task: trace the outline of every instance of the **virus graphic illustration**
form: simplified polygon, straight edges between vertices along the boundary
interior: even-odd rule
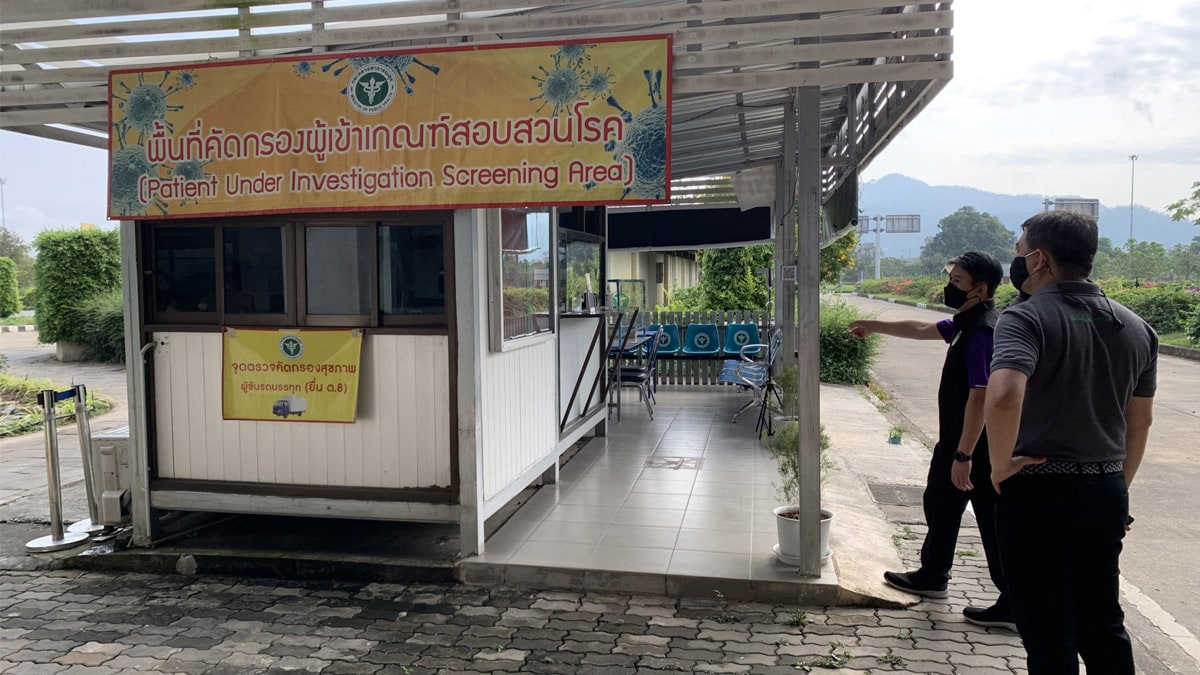
[[[587,51],[589,47],[593,47],[596,45],[580,44],[569,44],[565,45],[561,45],[558,51],[553,55],[556,63],[562,62],[567,66],[573,68],[581,66],[584,61],[591,58]]]
[[[206,177],[205,166],[213,160],[188,159],[177,162],[169,171],[170,176],[176,176],[188,181],[201,181]],[[185,198],[180,202],[180,206],[186,205],[189,199]],[[198,196],[191,199],[195,203],[199,203]]]
[[[142,201],[139,195],[139,182],[142,176],[151,176],[156,174],[156,166],[149,161],[145,148],[139,144],[120,148],[112,154],[112,161],[110,182],[111,186],[111,204],[114,211],[121,215],[132,215],[144,213],[149,204]],[[165,213],[165,205],[155,202],[156,206]]]
[[[124,111],[124,117],[114,124],[114,128],[122,140],[131,129],[138,132],[137,143],[142,144],[146,132],[153,128],[155,122],[162,122],[169,131],[173,131],[173,125],[165,120],[167,113],[182,110],[183,106],[168,104],[168,96],[181,90],[183,86],[164,86],[172,71],[165,71],[161,82],[157,84],[146,84],[143,73],[138,73],[138,86],[132,89],[124,83],[118,84],[125,93],[124,97],[114,93],[113,98],[119,102],[117,106]]]
[[[568,66],[564,65],[560,56],[556,53],[553,57],[554,69],[548,72],[543,66],[537,66],[544,75],[544,79],[538,78],[536,74],[530,78],[539,83],[540,94],[529,99],[530,101],[539,100],[543,101],[534,112],[540,112],[548,103],[553,105],[552,115],[556,116],[561,111],[565,111],[580,97],[582,73],[574,66]]]
[[[612,87],[614,86],[615,82],[611,69],[606,68],[602,70],[595,66],[592,71],[583,75],[582,91],[585,95],[589,95],[592,100],[598,100],[610,96]]]
[[[661,85],[662,71],[643,70],[643,74],[647,82],[650,105],[634,115],[620,106],[614,96],[608,96],[607,103],[620,111],[627,124],[623,138],[620,142],[608,141],[605,145],[605,150],[613,153],[614,160],[629,154],[634,163],[634,183],[622,193],[622,199],[631,192],[638,196],[660,199],[664,196],[666,156],[666,106],[662,104]]]
[[[296,75],[300,77],[306,78],[313,74],[313,65],[311,61],[303,60],[305,61],[300,61],[294,64],[293,70]]]
[[[410,85],[415,84],[417,80],[415,76],[408,72],[411,66],[415,64],[424,68],[436,76],[440,71],[440,67],[422,62],[416,56],[409,54],[396,54],[383,56],[341,59],[337,59],[321,67],[322,72],[329,72],[332,68],[335,76],[339,75],[348,67],[356,71],[368,65],[379,65],[392,71],[397,75],[407,94],[411,95],[415,92]],[[344,65],[334,69],[335,65],[344,61]],[[341,93],[345,94],[347,90],[343,89]]]
[[[194,71],[186,70],[179,73],[178,78],[179,88],[184,90],[192,88],[196,83],[197,77]]]

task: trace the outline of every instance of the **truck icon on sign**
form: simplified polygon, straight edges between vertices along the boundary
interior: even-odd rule
[[[290,395],[276,401],[273,405],[272,410],[273,414],[286,419],[293,414],[301,417],[306,410],[307,406],[307,399]]]

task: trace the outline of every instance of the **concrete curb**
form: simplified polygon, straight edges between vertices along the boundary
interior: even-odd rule
[[[0,327],[0,333],[21,332],[36,332],[37,328],[36,325],[4,325]]]

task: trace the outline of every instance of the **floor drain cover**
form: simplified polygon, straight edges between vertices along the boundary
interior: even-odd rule
[[[687,469],[694,470],[700,469],[704,458],[696,457],[650,457],[645,460],[644,468],[651,468]]]
[[[922,506],[924,487],[919,486],[879,483],[868,483],[869,489],[875,502],[879,504],[906,506]]]

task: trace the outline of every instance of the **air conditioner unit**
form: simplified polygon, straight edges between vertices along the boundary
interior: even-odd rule
[[[128,426],[92,436],[91,477],[94,495],[97,502],[97,514],[100,524],[108,526],[127,526],[130,520],[131,481],[132,477],[131,449]]]

